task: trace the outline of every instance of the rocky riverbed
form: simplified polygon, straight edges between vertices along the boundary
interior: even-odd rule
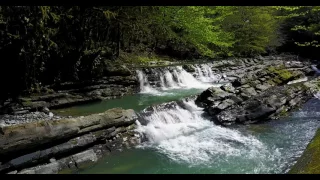
[[[32,112],[24,114],[16,115],[12,115],[8,114],[4,115],[0,115],[0,126],[8,126],[12,125],[19,124],[27,123],[35,121],[39,121],[48,120],[46,121],[54,120],[58,120],[62,118],[61,116],[55,115],[51,112],[48,112],[48,113],[36,111],[37,112]]]
[[[0,115],[0,173],[51,173],[72,172],[88,166],[103,156],[112,152],[133,146],[141,142],[141,135],[134,131],[136,127],[135,123],[140,117],[132,110],[126,110],[118,108],[108,110],[102,113],[78,117],[61,117],[53,113],[48,109],[60,108],[76,104],[117,97],[127,94],[136,93],[139,88],[138,78],[132,70],[128,70],[120,76],[116,72],[110,77],[103,80],[81,83],[67,83],[54,87],[55,93],[20,98],[20,102],[13,104],[7,103],[8,108],[2,112],[12,113]],[[269,56],[250,59],[235,59],[211,63],[203,65],[191,64],[180,66],[186,71],[196,78],[218,76],[217,82],[222,80],[227,83],[220,87],[211,87],[200,94],[192,97],[198,106],[203,108],[212,121],[225,126],[235,124],[255,123],[285,115],[289,111],[299,106],[309,99],[317,88],[319,79],[311,79],[312,72],[309,61],[302,62],[294,60],[290,56],[280,57]],[[155,68],[144,68],[140,70],[149,76],[145,79],[147,84],[155,88],[165,85],[161,78],[165,74],[171,78],[170,74],[176,73],[176,69],[171,67],[159,67]],[[180,80],[172,78],[173,83],[179,84]],[[142,118],[140,122],[144,123]]]
[[[291,63],[283,62],[276,65],[277,66],[272,65],[266,66],[261,69],[254,70],[246,72],[246,77],[238,77],[229,84],[219,87],[213,87],[206,90],[197,97],[196,102],[200,107],[204,107],[206,112],[211,116],[214,121],[224,125],[230,125],[236,123],[253,123],[270,118],[279,114],[284,114],[289,110],[302,104],[312,96],[310,89],[310,82],[304,83],[298,81],[297,79],[307,80],[306,76],[310,71],[308,66],[297,66],[296,63]],[[289,83],[293,81],[297,81],[299,83]]]

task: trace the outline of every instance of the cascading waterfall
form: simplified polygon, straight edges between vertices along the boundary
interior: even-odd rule
[[[195,88],[204,89],[209,87],[219,80],[219,75],[215,75],[212,71],[210,66],[206,64],[198,66],[198,65],[194,66],[196,70],[196,77],[195,77],[180,66],[173,67],[155,68],[151,68],[148,75],[141,70],[137,70],[137,73],[140,84],[140,91],[143,93],[159,93],[158,89],[159,90],[164,90],[182,88]],[[155,82],[150,86],[151,82]]]
[[[167,83],[168,87],[174,88],[178,86],[177,85],[173,78],[173,76],[171,72],[168,71],[170,70],[166,70],[164,74],[165,82]],[[162,75],[159,76],[162,77]]]
[[[196,72],[198,76],[199,79],[204,80],[204,76],[202,70],[200,69],[202,68],[197,65],[195,65]]]
[[[214,75],[211,68],[208,64],[203,64],[199,65],[195,65],[196,72],[199,79],[203,82],[211,82],[219,80],[219,76],[218,75]]]
[[[249,135],[242,135],[239,131],[215,125],[210,121],[203,117],[203,109],[196,106],[193,99],[188,101],[185,100],[179,103],[172,102],[145,109],[140,115],[146,123],[145,125],[141,125],[138,121],[138,126],[137,131],[145,136],[149,140],[140,147],[143,148],[154,148],[176,162],[187,163],[193,166],[203,164],[209,165],[213,162],[220,163],[217,161],[226,161],[238,158],[244,156],[249,159],[255,159],[260,158],[264,159],[271,158],[264,144],[254,137]],[[281,155],[276,153],[272,156]],[[257,162],[260,166],[265,166],[258,163],[259,159]],[[221,158],[221,156],[225,156],[227,158]]]
[[[145,93],[153,93],[157,92],[157,90],[151,87],[147,78],[147,77],[142,71],[138,70],[136,71],[140,84],[140,92]]]

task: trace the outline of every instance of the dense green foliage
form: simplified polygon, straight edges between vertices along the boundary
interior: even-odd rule
[[[15,97],[24,92],[29,92],[33,90],[39,90],[40,86],[69,81],[83,81],[108,75],[107,71],[108,67],[115,63],[136,62],[154,59],[159,56],[171,57],[177,59],[198,59],[237,56],[252,56],[279,51],[296,52],[309,52],[313,48],[318,48],[319,24],[319,7],[242,7],[226,6],[222,7],[210,6],[157,6],[153,7],[135,6],[84,7],[32,6],[28,7],[16,6],[0,7],[0,54],[2,58],[0,62],[0,82],[2,86],[0,93],[0,99],[4,99],[10,96]],[[130,58],[130,54],[138,61],[123,61],[123,59]],[[143,58],[135,58],[142,54]]]
[[[320,58],[318,51],[320,38],[320,7],[316,6],[301,6],[297,7],[277,7],[279,12],[278,14],[281,20],[281,31],[286,41],[285,41],[284,45],[279,48],[280,51],[294,52],[302,56],[305,56],[311,58]]]
[[[272,49],[280,44],[278,33],[278,20],[274,17],[276,17],[276,10],[271,7],[256,7],[258,6],[242,7],[232,7],[233,14],[227,17],[224,22],[224,26],[227,31],[234,34],[235,38],[234,37],[235,42],[234,46],[230,49],[237,55],[245,55],[243,56],[254,55],[264,53],[268,50],[272,50]]]

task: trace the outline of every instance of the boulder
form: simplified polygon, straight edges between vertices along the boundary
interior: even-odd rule
[[[221,101],[232,95],[233,94],[223,91],[221,88],[217,87],[212,87],[210,88],[209,88],[205,91],[200,94],[197,98],[195,102],[199,105],[202,106],[211,106],[214,102],[219,101]]]
[[[96,162],[98,159],[96,153],[91,149],[74,155],[73,154],[72,159],[73,159],[75,163],[77,168],[83,168],[94,162]]]
[[[226,84],[220,87],[223,91],[227,91],[226,92],[235,94],[236,92],[235,88],[229,83],[227,84]]]
[[[209,115],[211,115],[214,120],[224,125],[230,125],[236,123],[244,124],[256,122],[274,118],[284,109],[291,109],[304,102],[311,97],[307,85],[312,86],[308,83],[272,87],[267,91],[265,91],[259,94],[253,95],[247,99],[241,102],[241,100],[236,103],[232,103],[228,104],[226,100],[222,103],[214,107],[205,107],[205,110],[209,111]]]
[[[195,67],[193,65],[189,64],[186,64],[182,66],[184,70],[185,69],[187,72],[191,72],[191,73],[195,72]]]
[[[264,91],[270,87],[272,86],[266,83],[263,84],[257,84],[255,87],[257,90]]]

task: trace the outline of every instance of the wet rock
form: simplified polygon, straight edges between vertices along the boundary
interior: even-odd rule
[[[48,161],[50,161],[50,163],[52,163],[56,162],[56,159],[52,158]]]
[[[214,115],[229,107],[235,103],[232,99],[227,99],[223,101],[217,105],[215,104],[212,106],[208,108],[208,112],[210,115]]]
[[[293,107],[300,103],[302,98],[303,97],[298,96],[294,98],[289,101],[289,106]]]
[[[265,83],[266,84],[257,84],[255,87],[257,90],[264,91],[270,87],[272,87],[270,85]]]
[[[279,113],[281,109],[285,108],[289,109],[305,101],[307,98],[303,99],[302,97],[309,97],[309,92],[306,88],[302,88],[303,84],[294,86],[290,85],[273,87],[266,91],[258,95],[254,96],[244,101],[237,105],[233,105],[223,110],[219,113],[213,114],[213,119],[221,123],[221,124],[228,125],[236,123],[246,124],[261,121],[272,118]]]
[[[257,95],[257,93],[253,87],[248,87],[250,88],[245,88],[241,90],[243,94],[242,95],[242,96],[249,97]]]
[[[85,151],[72,156],[73,159],[76,164],[77,167],[80,168],[89,164],[93,162],[96,162],[98,158],[97,157],[95,153],[92,149]]]
[[[283,105],[287,102],[287,97],[283,96],[285,97],[280,97],[279,99],[279,96],[275,95],[271,95],[271,97],[270,95],[268,99],[266,99],[267,106],[268,105],[272,107],[277,108],[278,108]]]
[[[220,87],[222,90],[230,93],[236,93],[236,91],[234,87],[230,84],[228,84],[230,83],[226,84]]]
[[[36,174],[36,171],[33,169],[25,169],[21,171],[16,174]]]
[[[48,106],[48,103],[44,101],[36,101],[32,102],[28,101],[30,102],[22,102],[22,105],[26,107],[30,107],[32,109],[42,109],[40,108],[44,107]]]
[[[56,121],[45,121],[33,122],[19,125],[2,127],[1,130],[2,134],[0,134],[0,154],[4,154],[13,153],[19,151],[23,149],[34,148],[40,145],[47,143],[53,143],[53,140],[65,139],[74,136],[78,134],[86,133],[94,130],[104,128],[108,128],[114,126],[118,127],[119,126],[128,125],[132,124],[136,121],[137,117],[133,110],[127,110],[119,109],[115,108],[99,114],[95,114],[80,118],[75,118],[63,119]]]
[[[189,64],[186,64],[182,66],[184,70],[185,69],[187,72],[191,72],[191,73],[195,72],[195,67],[193,65]]]
[[[231,93],[226,92],[221,89],[217,87],[212,87],[210,88],[209,88],[198,96],[195,102],[201,106],[202,105],[206,106],[210,106],[215,103],[214,102],[223,100],[232,95]]]
[[[42,109],[42,113],[43,111],[44,113],[49,114],[50,111],[49,108],[45,107]]]
[[[29,110],[23,110],[19,111],[15,111],[14,114],[14,115],[18,115],[25,114],[29,112]]]
[[[235,103],[232,99],[225,99],[227,100],[222,101],[222,103],[217,106],[218,109],[223,110],[232,105]]]
[[[22,170],[23,171],[18,172],[18,174],[57,174],[59,172],[60,168],[59,164],[57,162],[53,162],[48,164],[35,167]]]
[[[18,171],[16,170],[14,171],[9,172],[6,174],[17,174]]]

